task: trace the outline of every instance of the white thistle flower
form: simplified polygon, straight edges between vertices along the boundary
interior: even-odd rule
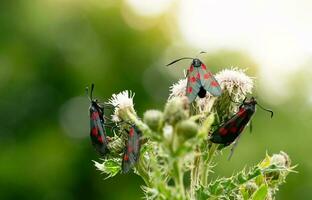
[[[121,120],[123,111],[129,110],[135,114],[134,106],[133,101],[135,94],[130,91],[126,90],[117,94],[113,94],[110,100],[109,99],[109,104],[113,105],[115,108],[114,113],[112,116],[112,121],[116,122],[120,122]]]
[[[245,74],[245,70],[240,69],[236,68],[233,68],[229,69],[225,69],[216,74],[215,77],[219,83],[222,89],[223,90],[227,89],[231,95],[234,91],[237,94],[234,94],[238,100],[239,99],[244,98],[246,94],[247,94],[252,92],[253,84],[253,79]]]
[[[187,83],[187,79],[185,78],[186,79],[182,79],[178,81],[179,82],[173,84],[170,88],[170,92],[169,99],[171,99],[175,97],[181,97],[186,95],[186,89]]]

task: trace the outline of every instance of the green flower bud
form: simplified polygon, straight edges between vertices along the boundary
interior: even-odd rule
[[[179,122],[176,127],[177,132],[178,136],[181,136],[184,140],[189,139],[195,136],[196,136],[198,130],[198,126],[194,121],[190,120],[184,120],[180,122]]]
[[[264,170],[265,179],[270,183],[274,184],[278,184],[283,183],[287,175],[292,168],[291,165],[291,161],[287,154],[283,152],[278,153],[280,154],[275,154],[271,157],[267,155],[266,159],[265,159],[260,163],[260,167]]]
[[[151,130],[156,131],[157,131],[160,123],[163,117],[163,113],[157,110],[149,110],[144,113],[143,121],[149,126]]]
[[[173,125],[180,121],[185,119],[188,118],[189,114],[189,106],[188,99],[185,97],[176,97],[168,101],[165,107],[164,114],[164,120],[168,123]]]
[[[247,182],[244,187],[245,191],[247,192],[249,197],[251,197],[254,192],[257,191],[258,187],[256,183],[252,181],[248,182]]]

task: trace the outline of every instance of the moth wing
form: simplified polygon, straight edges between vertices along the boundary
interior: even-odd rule
[[[207,91],[214,96],[220,96],[222,92],[221,88],[218,82],[213,75],[207,68],[204,64],[203,62],[201,65],[202,66],[197,68],[198,72],[198,73],[200,76],[200,80],[201,84],[204,88]]]
[[[100,155],[104,156],[108,151],[107,147],[108,143],[106,133],[100,118],[100,114],[99,113],[95,108],[91,107],[90,110],[90,125],[91,129],[90,132],[90,136],[92,143],[92,144],[96,150],[96,151],[100,153]]]
[[[125,173],[129,172],[132,166],[131,165],[130,159],[129,158],[129,154],[127,150],[127,146],[124,151],[123,157],[122,160],[122,172]]]
[[[126,146],[123,158],[122,165],[122,171],[125,173],[127,173],[137,162],[139,158],[140,150],[140,142],[141,132],[137,127],[133,126],[132,126],[128,132],[128,139],[126,143]]]
[[[201,85],[202,87],[199,77],[198,79],[198,75],[197,70],[195,70],[193,65],[192,64],[188,70],[187,77],[187,78],[186,96],[187,96],[190,103],[192,103],[196,98],[200,90]]]
[[[235,114],[235,115],[223,124],[216,130],[215,130],[211,136],[210,141],[214,143],[229,145],[230,144],[240,135],[243,130],[245,126],[248,122],[248,119],[244,118],[237,114]]]

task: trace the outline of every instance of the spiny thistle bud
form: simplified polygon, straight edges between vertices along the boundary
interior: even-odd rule
[[[173,125],[180,121],[185,119],[188,118],[189,114],[189,106],[188,99],[185,97],[176,97],[168,101],[165,107],[164,114],[164,121],[166,121],[168,123]]]
[[[270,182],[274,185],[276,185],[280,184],[284,182],[286,177],[288,174],[295,167],[291,167],[291,161],[289,157],[286,153],[281,151],[279,154],[275,154],[271,157],[267,155],[265,159],[261,162],[259,166],[264,170],[265,179],[269,182]]]
[[[197,134],[198,126],[194,121],[190,120],[184,120],[180,122],[179,122],[176,127],[178,136],[181,138],[185,139],[183,140],[189,139],[193,137]]]
[[[121,153],[122,152],[123,152],[125,145],[125,140],[127,139],[125,134],[121,134],[120,137],[116,136],[110,138],[110,142],[108,144],[108,148],[110,152],[110,154],[114,154],[117,155]]]
[[[155,110],[149,110],[145,112],[143,117],[143,121],[149,126],[151,130],[156,131],[157,131],[160,123],[163,117],[163,113],[161,111]]]

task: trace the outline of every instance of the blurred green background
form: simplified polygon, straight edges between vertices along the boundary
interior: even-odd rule
[[[112,94],[127,89],[135,92],[135,106],[140,116],[148,108],[162,109],[169,93],[168,87],[182,76],[188,62],[180,63],[169,69],[164,65],[176,58],[184,56],[193,56],[202,50],[208,50],[207,54],[201,57],[214,73],[226,67],[235,66],[248,69],[247,73],[256,78],[257,96],[261,103],[275,111],[275,117],[271,120],[266,113],[259,109],[253,120],[254,130],[252,134],[245,132],[231,161],[226,160],[229,151],[225,150],[215,171],[218,176],[228,176],[244,167],[255,164],[263,158],[266,153],[278,153],[281,149],[290,155],[294,164],[300,164],[296,169],[299,173],[290,175],[278,194],[278,199],[312,199],[312,180],[311,141],[312,104],[311,69],[312,55],[310,34],[311,30],[311,4],[305,1],[297,1],[297,7],[293,7],[293,1],[261,4],[257,0],[252,4],[241,0],[230,3],[198,0],[194,1],[160,0],[1,0],[0,5],[0,131],[0,199],[42,199],[46,200],[95,199],[123,200],[139,199],[143,196],[139,185],[144,182],[134,174],[121,175],[107,180],[93,166],[92,160],[100,160],[90,144],[89,137],[88,100],[85,96],[85,87],[91,83],[95,83],[95,96],[106,101]],[[273,10],[275,6],[283,10]]]

